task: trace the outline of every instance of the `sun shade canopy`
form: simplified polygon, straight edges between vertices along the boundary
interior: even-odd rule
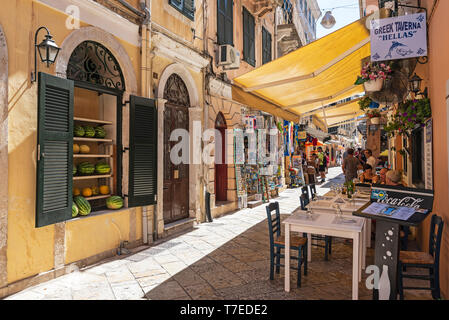
[[[282,57],[234,79],[234,83],[243,91],[258,96],[282,109],[302,116],[308,113],[316,111],[325,106],[353,96],[364,94],[363,85],[354,85],[362,66],[362,60],[370,56],[370,37],[369,30],[365,27],[366,18],[363,18],[327,36],[317,40]],[[344,104],[341,109],[336,107],[328,115],[333,117],[328,120],[328,124],[340,122],[346,120],[349,115],[353,117],[359,109],[355,104],[348,105]],[[324,115],[316,113],[320,118]],[[336,117],[338,113],[343,115],[340,117]]]

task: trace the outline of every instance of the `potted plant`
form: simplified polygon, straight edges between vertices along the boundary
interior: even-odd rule
[[[409,131],[414,129],[418,127],[424,127],[427,119],[431,117],[431,110],[430,101],[429,98],[410,100],[404,102],[399,105],[392,117],[385,128],[385,131],[390,135],[394,135],[398,132],[400,135],[405,134]]]
[[[381,115],[380,111],[376,110],[371,110],[366,113],[366,115],[370,120],[371,124],[377,125],[381,123],[380,122]]]
[[[392,71],[391,66],[384,63],[380,63],[374,62],[376,63],[368,63],[364,65],[361,71],[361,75],[358,78],[355,84],[358,85],[363,84],[366,92],[374,92],[379,91],[382,89],[384,81],[389,77]]]

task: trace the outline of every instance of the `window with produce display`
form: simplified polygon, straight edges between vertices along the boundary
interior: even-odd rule
[[[126,206],[126,197],[128,207],[150,205],[156,203],[157,127],[156,107],[154,100],[132,96],[124,103],[125,82],[118,62],[107,49],[97,42],[85,41],[74,50],[68,64],[67,79],[60,78],[43,73],[39,73],[39,100],[38,151],[36,228],[74,218],[121,209]],[[129,146],[123,146],[123,116],[125,107],[129,109]],[[123,159],[129,159],[128,186],[126,195],[122,190]]]

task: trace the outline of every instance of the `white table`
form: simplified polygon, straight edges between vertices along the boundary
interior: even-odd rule
[[[290,232],[295,232],[313,234],[317,234],[352,239],[353,241],[353,281],[352,296],[353,300],[358,300],[358,285],[361,280],[362,267],[365,263],[364,244],[364,233],[366,222],[364,218],[356,217],[344,217],[345,220],[352,220],[356,223],[337,223],[337,218],[336,214],[320,213],[313,214],[313,219],[308,218],[306,213],[294,213],[283,222],[285,225],[285,291],[290,292]]]
[[[332,207],[336,202],[334,201],[338,198],[331,192],[329,192],[322,197],[330,200],[320,200],[312,201],[309,205],[314,211],[319,210],[316,212],[323,212],[334,213],[336,209]],[[342,211],[344,215],[352,215],[353,212],[356,211],[366,204],[371,199],[367,198],[355,198],[353,203],[349,199],[345,199],[345,203],[339,203]],[[366,245],[368,248],[371,247],[371,219],[367,219],[367,224],[366,241]]]

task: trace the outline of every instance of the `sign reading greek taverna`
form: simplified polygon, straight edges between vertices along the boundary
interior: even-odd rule
[[[426,13],[408,15],[371,21],[371,62],[403,59],[418,57],[427,56],[427,36]]]

